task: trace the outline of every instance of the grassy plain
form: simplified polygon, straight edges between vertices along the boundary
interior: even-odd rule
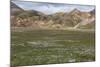
[[[29,65],[33,65],[50,64],[62,63],[79,62],[84,62],[95,61],[95,33],[93,32],[85,32],[75,31],[59,30],[32,30],[30,31],[20,31],[16,32],[12,31],[11,34],[11,65],[12,67]]]

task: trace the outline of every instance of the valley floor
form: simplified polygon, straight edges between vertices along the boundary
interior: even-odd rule
[[[14,32],[21,32],[26,31],[39,30],[61,30],[70,31],[74,31],[87,32],[95,32],[95,29],[83,29],[70,27],[62,28],[40,28],[28,27],[11,27],[11,31]]]
[[[19,66],[33,65],[50,64],[66,63],[77,62],[84,62],[95,61],[95,33],[94,31],[90,32],[92,31],[86,32],[77,31],[61,30],[31,30],[29,29],[31,31],[25,31],[25,30],[29,30],[27,29],[23,30],[22,32],[21,29],[16,29],[16,32],[14,28],[14,32],[12,29],[11,34],[11,63],[12,67]]]

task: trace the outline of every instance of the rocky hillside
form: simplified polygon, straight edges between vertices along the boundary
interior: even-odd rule
[[[50,15],[46,15],[41,12],[34,10],[29,10],[27,11],[20,8],[15,4],[13,3],[11,3],[11,26],[14,27],[28,27],[39,28],[50,29],[48,28],[57,29],[70,28],[68,27],[75,28],[83,28],[88,29],[86,28],[92,29],[90,28],[95,28],[95,10],[88,12],[83,12],[76,9],[73,10],[69,12],[65,12],[64,14],[64,12],[60,12]]]

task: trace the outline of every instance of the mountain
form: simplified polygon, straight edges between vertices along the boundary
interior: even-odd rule
[[[22,8],[18,7],[15,3],[11,2],[11,7],[14,11],[14,9],[18,10],[22,10]]]
[[[93,13],[94,15],[94,10],[89,12],[83,12],[77,9],[75,9],[69,12],[58,12],[54,14],[48,15],[38,11],[34,10],[24,10],[17,6],[16,4],[12,3],[11,8],[12,12],[11,10],[11,14],[15,17],[13,18],[11,18],[11,24],[13,28],[13,26],[16,27],[27,27],[40,28],[44,28],[48,29],[51,28],[55,29],[55,28],[59,29],[62,28],[66,28],[71,27],[76,29],[77,28],[83,28],[83,29],[87,28],[85,29],[90,28],[94,28],[95,20],[94,16]]]
[[[94,29],[95,27],[95,11],[93,10],[89,12],[81,12],[81,20],[82,18],[81,22],[74,26],[74,28],[77,28],[88,29],[86,28],[90,29]]]
[[[11,5],[10,9],[11,7],[11,15],[18,15],[16,14],[21,12],[25,11],[14,3],[12,2],[10,3]]]
[[[81,11],[75,8],[76,9],[74,9],[68,13],[72,14],[80,14],[81,12]]]
[[[28,10],[24,11],[28,14],[31,14],[33,16],[45,16],[45,14],[41,12],[34,10]]]
[[[91,14],[95,15],[95,9],[91,10],[93,11],[90,11]]]

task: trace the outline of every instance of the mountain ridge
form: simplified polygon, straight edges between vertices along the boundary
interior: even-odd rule
[[[76,8],[69,12],[58,12],[54,14],[48,15],[45,14],[41,12],[34,10],[24,10],[19,8],[15,5],[16,6],[12,8],[11,6],[11,8],[12,10],[16,8],[20,10],[18,11],[19,10],[15,11],[11,11],[11,14],[11,16],[13,16],[11,19],[12,24],[10,25],[17,27],[31,27],[35,28],[33,27],[46,28],[55,28],[53,29],[58,28],[58,29],[63,28],[71,27],[76,28],[82,28],[79,26],[84,26],[84,28],[86,23],[86,26],[89,22],[91,25],[91,22],[94,22],[95,24],[95,19],[92,20],[94,21],[89,21],[93,18],[91,17],[95,18],[93,14],[94,14],[94,10],[93,10],[89,12],[84,12],[77,9]],[[16,13],[14,14],[12,14],[12,13]],[[77,26],[77,27],[74,26],[78,25]]]

